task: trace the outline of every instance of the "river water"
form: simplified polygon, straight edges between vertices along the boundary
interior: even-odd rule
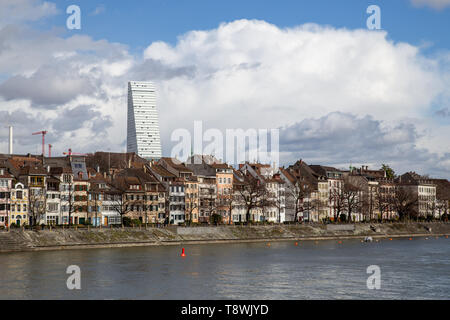
[[[398,239],[369,243],[362,243],[356,240],[344,240],[341,245],[335,240],[316,242],[300,242],[297,247],[294,242],[255,243],[195,245],[186,246],[186,258],[180,258],[181,247],[148,247],[109,249],[59,251],[0,254],[0,299],[192,299],[196,300],[211,299],[215,300],[222,299],[450,299],[450,238],[431,238]],[[66,283],[68,276],[65,271],[69,265],[78,265],[81,271],[81,290],[68,290]],[[369,290],[367,286],[367,267],[375,264],[381,269],[381,289]]]

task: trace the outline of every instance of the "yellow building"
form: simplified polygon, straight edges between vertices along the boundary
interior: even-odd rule
[[[10,216],[9,220],[11,224],[15,224],[17,226],[22,226],[30,224],[29,223],[28,210],[28,190],[23,184],[19,182],[14,184],[11,190],[11,205]]]

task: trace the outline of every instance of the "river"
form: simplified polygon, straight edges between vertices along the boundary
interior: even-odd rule
[[[54,251],[0,254],[0,299],[192,299],[196,300],[211,299],[215,300],[224,299],[450,299],[450,238],[426,238],[384,240],[367,244],[356,240],[344,240],[341,245],[335,240],[315,242],[299,242],[297,246],[292,242],[253,243],[193,245],[186,246],[186,258],[180,257],[181,247],[144,247],[109,249]],[[65,271],[69,265],[78,265],[81,271],[81,290],[68,290],[66,283],[68,276]],[[381,273],[381,289],[369,290],[366,283],[368,277],[367,268],[371,265],[379,265]]]

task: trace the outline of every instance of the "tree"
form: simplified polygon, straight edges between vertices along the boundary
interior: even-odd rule
[[[120,215],[121,219],[121,224],[123,228],[124,226],[124,216],[129,212],[129,208],[128,201],[126,198],[126,194],[125,190],[118,188],[115,189],[108,192],[108,196],[112,199],[114,211],[118,213]]]
[[[389,191],[385,192],[383,192],[382,187],[378,187],[377,190],[375,194],[375,205],[381,215],[382,220],[383,216],[387,216],[389,220],[390,218],[390,214],[392,210],[393,202],[394,201],[393,196]]]
[[[392,179],[396,178],[395,177],[395,172],[390,166],[386,164],[382,164],[382,166],[381,170],[382,170],[386,173],[386,177]]]
[[[427,202],[426,206],[427,212],[427,219],[432,220],[436,219],[435,218],[435,215],[438,210],[438,205],[435,200],[432,202]]]
[[[298,178],[294,185],[288,188],[288,194],[294,202],[294,221],[298,222],[298,213],[302,212],[304,209],[303,203],[306,198],[310,198],[313,191],[312,186],[308,183]],[[309,199],[307,205],[308,209],[310,206]]]
[[[267,192],[265,187],[259,179],[251,178],[253,177],[246,176],[242,185],[239,186],[236,191],[239,195],[241,199],[246,212],[246,221],[247,223],[251,222],[251,212],[255,209],[262,209],[264,206],[264,200],[266,192]]]
[[[284,207],[285,209],[285,202],[284,195],[285,197],[284,191],[283,193],[281,189],[279,184],[278,187],[278,189],[274,199],[273,201],[273,205],[277,210],[277,223],[281,223],[281,211]]]
[[[201,201],[201,206],[204,211],[205,214],[206,212],[207,217],[209,217],[211,223],[211,216],[215,214],[217,210],[218,206],[217,196],[215,192],[212,188],[208,189],[207,190],[206,195],[205,192],[204,192],[200,201]]]
[[[412,217],[416,217],[418,213],[415,209],[415,207],[418,202],[418,197],[409,189],[402,187],[397,187],[394,198],[393,205],[399,216],[400,220],[404,220],[406,218],[410,219]]]
[[[342,187],[335,187],[330,190],[330,196],[329,194],[332,209],[333,209],[334,215],[334,219],[336,222],[345,209],[346,203],[346,199],[344,191]]]
[[[222,216],[219,214],[215,214],[215,213],[210,216],[210,223],[216,225],[217,227],[217,225],[222,223]]]
[[[32,188],[29,192],[29,212],[32,219],[31,224],[32,226],[36,226],[39,222],[45,215],[46,210],[46,206],[45,189],[43,188]]]
[[[361,209],[362,201],[362,188],[358,185],[347,180],[345,180],[344,185],[341,192],[341,195],[343,199],[344,210],[347,211],[348,218],[348,222],[352,222],[352,213],[356,212]]]
[[[448,207],[448,202],[446,201],[438,201],[436,207],[437,210],[439,215],[439,220],[443,219],[442,218],[442,215],[447,213]]]
[[[320,221],[320,215],[321,211],[325,206],[326,208],[326,203],[324,203],[323,199],[320,198],[320,193],[317,193],[317,197],[313,200],[313,206],[314,206],[317,213],[317,220]]]

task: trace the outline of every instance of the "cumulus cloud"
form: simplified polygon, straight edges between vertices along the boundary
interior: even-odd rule
[[[72,68],[68,65],[62,65],[52,66],[44,65],[29,77],[18,75],[8,79],[0,85],[0,93],[6,100],[21,99],[28,99],[38,106],[46,108],[53,108],[59,104],[63,104],[70,101],[79,95],[83,94],[87,95],[91,94],[95,94],[95,87],[93,83],[94,79],[85,75],[80,75],[78,69]]]
[[[450,6],[450,0],[411,0],[412,4],[417,7],[421,7],[426,6],[430,7],[434,9],[441,10],[449,6]]]
[[[222,25],[217,29],[206,31],[194,31],[184,35],[174,47],[160,42],[150,45],[145,52],[145,58],[155,60],[170,68],[180,68],[194,66],[196,71],[194,79],[184,78],[160,82],[160,89],[164,103],[182,113],[192,112],[192,108],[204,109],[203,115],[216,126],[225,117],[233,117],[233,122],[239,126],[247,124],[248,119],[258,113],[258,124],[263,126],[282,125],[306,114],[317,116],[338,110],[344,110],[363,115],[368,114],[383,118],[388,112],[392,117],[416,116],[422,113],[444,86],[440,78],[436,76],[434,63],[421,56],[417,48],[404,43],[394,43],[386,39],[386,34],[381,32],[374,33],[364,30],[353,31],[321,27],[316,25],[305,25],[290,29],[282,29],[262,21],[241,20]],[[176,91],[185,97],[189,91],[189,98],[180,100],[178,95],[167,91]],[[210,101],[215,101],[212,109]],[[233,116],[239,113],[241,117]]]
[[[380,168],[383,163],[388,163],[396,170],[400,172],[413,170],[427,174],[448,177],[448,165],[450,161],[450,153],[439,154],[422,147],[418,146],[418,141],[424,133],[413,123],[406,121],[402,121],[391,124],[375,119],[371,116],[359,117],[348,113],[334,112],[322,117],[305,119],[290,126],[281,128],[280,143],[280,148],[284,153],[287,163],[291,163],[301,158],[311,164],[321,164],[325,162],[330,165],[345,169],[351,165],[369,165],[374,168]]]
[[[449,141],[432,139],[433,134],[450,135],[450,129],[432,123],[416,124],[428,113],[438,97],[449,96],[449,76],[440,58],[426,58],[416,46],[390,41],[385,32],[339,29],[310,24],[283,29],[263,21],[240,20],[222,24],[213,30],[193,31],[181,36],[175,45],[159,42],[151,43],[140,57],[131,56],[126,46],[79,35],[67,38],[53,32],[38,32],[22,26],[10,25],[0,30],[0,73],[10,75],[0,85],[0,109],[29,114],[29,131],[47,129],[56,154],[71,148],[78,153],[99,150],[125,151],[127,107],[127,82],[131,80],[147,80],[156,82],[163,152],[169,155],[173,144],[169,137],[176,128],[192,129],[194,120],[203,120],[204,128],[282,128],[281,154],[284,163],[300,158],[310,159],[317,163],[334,164],[362,161],[373,163],[391,161],[399,168],[421,168],[428,173],[450,175],[448,164]],[[28,138],[20,143],[23,152],[36,149],[38,141],[25,132]],[[6,151],[6,144],[0,145]]]
[[[42,18],[50,16],[55,15],[58,11],[55,4],[51,2],[36,0],[2,0],[0,3],[0,27],[7,24],[16,23],[26,22],[31,21],[36,21]]]

